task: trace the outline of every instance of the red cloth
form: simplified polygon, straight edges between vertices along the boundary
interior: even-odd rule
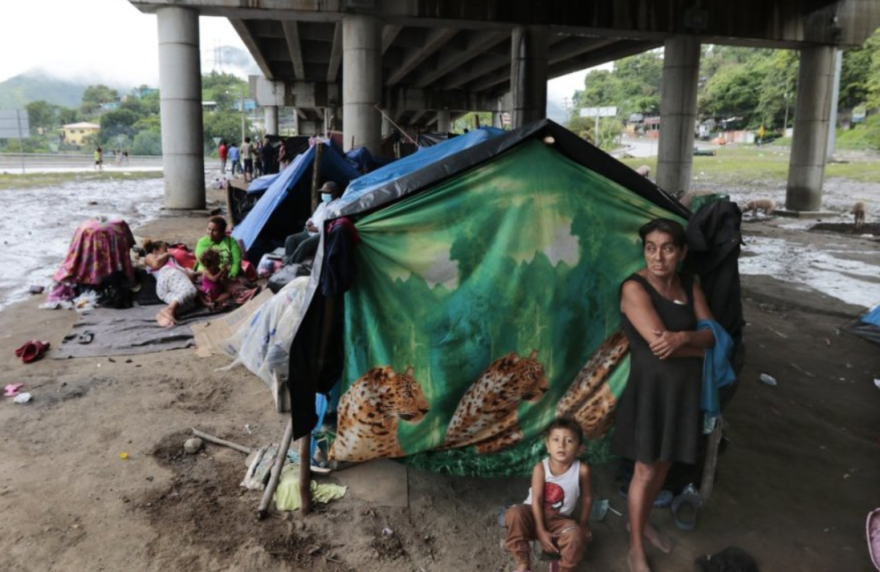
[[[134,238],[127,223],[121,220],[106,222],[90,220],[82,224],[76,231],[64,261],[52,278],[57,282],[73,282],[77,284],[96,286],[100,285],[103,279],[118,271],[123,271],[130,283],[134,283],[134,273],[131,262],[130,250],[135,243]]]
[[[184,245],[176,245],[168,248],[169,254],[177,261],[180,266],[191,270],[195,268],[196,262],[195,254]]]

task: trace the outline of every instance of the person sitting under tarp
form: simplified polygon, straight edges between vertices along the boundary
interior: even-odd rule
[[[285,254],[283,260],[285,265],[301,263],[314,257],[320,241],[320,229],[326,217],[330,203],[342,196],[342,191],[338,184],[332,181],[326,181],[320,190],[322,201],[308,220],[303,231],[289,236],[285,239]]]

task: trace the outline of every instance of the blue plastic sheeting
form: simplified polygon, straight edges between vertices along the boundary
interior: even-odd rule
[[[880,327],[880,305],[878,305],[859,319],[860,321]]]
[[[449,139],[434,146],[420,148],[417,152],[361,177],[349,185],[341,200],[343,204],[353,201],[390,181],[412,173],[462,151],[505,133],[502,129],[491,127],[486,127],[475,130],[463,135]]]
[[[389,164],[396,160],[387,158],[378,158],[372,155],[366,147],[358,147],[346,153],[346,157],[361,173],[368,173]]]
[[[314,162],[316,147],[312,146],[308,151],[297,156],[290,165],[279,174],[243,221],[232,232],[233,237],[242,241],[246,250],[250,249],[275,211],[283,204],[289,193],[305,174],[309,172]],[[325,147],[322,153],[320,169],[320,181],[332,180],[344,188],[352,180],[361,175],[341,154],[325,143]],[[299,229],[290,229],[292,233]]]
[[[275,174],[265,175],[253,180],[248,187],[247,193],[251,194],[267,190],[271,185],[280,175],[280,172]]]

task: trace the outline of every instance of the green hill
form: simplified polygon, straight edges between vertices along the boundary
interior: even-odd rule
[[[21,108],[33,101],[44,100],[52,104],[75,108],[80,105],[83,93],[88,85],[50,77],[38,72],[29,71],[15,76],[0,83],[0,109],[12,109]]]

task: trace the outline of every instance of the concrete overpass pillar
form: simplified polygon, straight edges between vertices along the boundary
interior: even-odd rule
[[[205,209],[205,183],[203,129],[201,97],[201,83],[198,12],[187,8],[168,6],[157,9],[159,50],[160,94],[160,114],[162,137],[165,198],[165,207],[171,209]]]
[[[518,26],[513,29],[512,36],[511,77],[512,113],[512,127],[517,128],[546,117],[548,66],[548,28],[541,26]]]
[[[354,146],[365,146],[372,154],[379,154],[381,145],[381,136],[380,129],[381,115],[374,106],[381,101],[381,25],[378,19],[372,17],[359,15],[348,15],[343,18],[343,84],[342,89],[344,150],[348,151]]]
[[[664,47],[664,62],[661,89],[661,99],[660,106],[661,118],[658,151],[657,184],[666,191],[672,193],[689,190],[693,165],[694,128],[695,124],[700,56],[700,43],[698,39],[681,37],[666,40]]]
[[[264,107],[264,121],[265,125],[264,127],[266,135],[278,135],[279,129],[278,107],[270,105]]]
[[[786,208],[793,211],[817,211],[821,209],[829,125],[830,107],[832,97],[835,59],[835,48],[827,46],[802,48],[799,68],[798,89],[786,195]]]
[[[393,130],[393,126],[391,122],[387,116],[383,115],[381,123],[381,136],[383,140],[392,134]]]
[[[492,111],[492,126],[498,128],[503,128],[502,117],[502,113],[498,111]]]
[[[440,132],[446,133],[451,131],[452,124],[450,110],[438,110],[437,113],[437,131]]]

